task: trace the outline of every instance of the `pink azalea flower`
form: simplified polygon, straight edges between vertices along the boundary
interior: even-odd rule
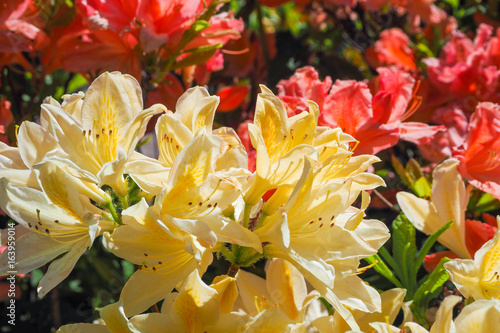
[[[454,151],[452,155],[461,162],[459,168],[462,175],[472,184],[483,191],[491,194],[500,199],[500,105],[487,102],[483,102],[478,104],[476,111],[471,117],[468,128],[467,136],[462,146]]]
[[[0,141],[1,141],[7,144],[10,144],[6,131],[8,127],[14,120],[13,116],[10,109],[11,107],[11,103],[5,98],[7,97],[3,97],[0,101],[0,124],[1,128],[0,133]]]
[[[0,6],[0,53],[15,53],[31,51],[36,47],[35,43],[42,43],[41,39],[46,39],[46,35],[40,27],[28,21],[29,19],[26,14],[30,10],[33,5],[33,0],[8,0]],[[36,22],[40,24],[42,22]]]
[[[413,52],[409,46],[409,38],[400,28],[392,28],[381,32],[380,39],[376,42],[374,47],[367,48],[365,55],[369,64],[374,68],[382,66],[394,65],[403,70],[408,71],[413,71],[417,69]]]
[[[379,76],[372,84],[376,92],[373,97],[367,84],[363,82],[337,80],[332,87],[329,76],[323,81],[319,80],[317,72],[311,67],[300,68],[289,80],[282,80],[278,85],[280,99],[286,104],[289,116],[307,110],[307,100],[313,100],[319,105],[320,111],[318,126],[341,127],[343,131],[355,137],[360,142],[355,151],[356,154],[373,154],[396,144],[399,138],[419,144],[430,140],[430,138],[444,128],[413,122],[403,122],[416,111],[420,103],[420,99],[414,95],[415,81],[411,75],[394,68],[379,68]]]
[[[498,83],[500,78],[500,51],[498,37],[491,37],[493,28],[482,23],[478,29],[476,38],[472,40],[459,31],[454,31],[449,42],[443,48],[439,59],[431,58],[423,59],[429,69],[429,79],[439,90],[442,95],[448,96],[448,100],[458,100],[460,106],[465,113],[473,113],[478,102],[483,101],[500,102],[500,88]]]

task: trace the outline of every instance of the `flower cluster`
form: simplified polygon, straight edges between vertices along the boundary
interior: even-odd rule
[[[351,206],[359,194],[384,184],[382,178],[364,171],[378,158],[371,155],[352,156],[353,138],[339,129],[317,126],[319,112],[316,104],[310,101],[309,110],[289,118],[281,101],[264,86],[258,97],[254,122],[250,127],[250,135],[257,154],[257,169],[253,174],[247,170],[247,156],[239,138],[231,128],[213,129],[213,119],[219,100],[200,87],[191,88],[178,100],[175,113],[158,104],[143,110],[140,87],[132,76],[106,72],[95,80],[85,93],[64,96],[62,104],[49,97],[42,106],[41,125],[29,122],[22,123],[18,133],[18,148],[2,147],[1,208],[18,222],[18,246],[24,250],[18,254],[17,271],[25,273],[52,261],[38,288],[39,295],[43,296],[68,276],[79,257],[101,236],[105,248],[119,257],[134,263],[138,268],[123,287],[119,303],[108,308],[115,315],[136,316],[164,298],[180,283],[184,281],[177,297],[169,311],[181,317],[160,319],[201,328],[211,323],[217,327],[216,315],[201,316],[193,323],[184,308],[188,299],[205,299],[191,305],[195,312],[206,301],[210,311],[216,311],[210,304],[215,302],[231,314],[232,304],[218,299],[233,283],[236,272],[262,258],[279,258],[287,260],[279,270],[287,270],[309,282],[316,291],[309,299],[325,298],[353,329],[358,327],[347,308],[370,312],[380,310],[380,295],[357,276],[360,260],[374,254],[390,235],[382,221],[362,220],[369,200],[364,193],[361,208]],[[275,322],[270,318],[262,322],[261,316],[282,318],[282,325],[302,325],[297,312],[304,305],[297,299],[295,313],[262,305],[257,317],[253,309],[237,325],[261,327]],[[158,159],[148,158],[133,150],[145,132],[147,121],[158,112],[166,112],[157,120],[156,131],[159,153]],[[212,287],[204,286],[200,279],[217,252],[232,263],[228,275],[220,276]],[[275,191],[264,203],[262,198],[270,189]],[[2,257],[2,273],[9,269]],[[131,194],[135,187],[139,188],[138,194]],[[241,277],[243,285],[250,277]],[[106,322],[107,310],[101,312]]]
[[[10,283],[0,283],[0,300],[9,302],[9,322],[0,328],[8,332],[18,309],[17,328],[74,332],[442,332],[500,332],[500,87],[499,8],[495,3],[467,5],[447,0],[261,0],[257,1],[161,0],[10,0],[0,6],[0,277]],[[34,316],[33,308],[42,309],[45,315]]]

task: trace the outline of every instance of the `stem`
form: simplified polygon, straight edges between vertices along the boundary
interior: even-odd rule
[[[377,190],[373,189],[373,193],[385,204],[392,210],[395,212],[400,213],[400,210],[399,210],[390,202],[379,192]]]
[[[128,195],[124,195],[126,196],[121,197],[122,205],[123,209],[127,209],[129,206],[128,199]]]
[[[257,252],[253,255],[251,256],[242,263],[241,266],[244,267],[248,266],[254,263],[263,257],[263,254]]]
[[[231,252],[223,245],[220,252],[232,263],[236,262],[235,261],[235,258],[232,252]]]
[[[243,226],[244,228],[248,228],[250,216],[252,206],[253,205],[245,203],[244,213]]]
[[[112,202],[108,202],[108,204],[106,206],[107,210],[108,209],[112,216],[114,221],[118,224],[121,225],[121,219],[118,215]]]
[[[262,212],[261,216],[255,228],[256,229],[260,229],[258,228],[262,227],[264,221],[267,217],[268,215],[264,212]]]
[[[235,277],[235,276],[237,273],[240,267],[233,264],[232,264],[229,269],[227,273],[227,275],[231,277]]]

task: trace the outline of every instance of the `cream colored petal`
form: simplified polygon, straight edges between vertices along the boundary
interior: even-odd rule
[[[123,288],[120,297],[123,303],[125,314],[129,317],[143,312],[151,306],[161,300],[172,291],[172,290],[178,283],[186,278],[192,272],[198,268],[194,260],[180,265],[174,269],[159,273],[151,272],[147,272],[140,270],[135,272],[129,279]]]
[[[367,312],[373,312],[380,311],[382,305],[380,295],[377,291],[362,280],[358,276],[355,275],[335,280],[333,291],[340,301],[343,304],[351,309],[355,309]],[[361,328],[363,329],[358,317],[356,319]],[[397,314],[396,312],[394,319]]]
[[[139,160],[130,161],[125,165],[124,172],[132,178],[142,190],[152,197],[160,193],[165,186],[171,169],[166,167],[158,161],[147,159],[137,159]]]
[[[15,268],[9,267],[8,260],[8,251],[4,251],[0,256],[0,275],[7,275],[8,271],[16,270],[20,274],[26,274],[37,268],[42,266],[62,254],[66,252],[72,247],[72,243],[61,244],[48,237],[30,231],[22,235],[18,232],[20,228],[24,228],[20,226],[16,226],[16,238],[15,242],[16,248],[16,259]]]
[[[181,287],[177,296],[171,306],[169,312],[171,317],[176,318],[172,321],[182,323],[181,326],[184,326],[185,332],[201,332],[205,326],[217,323],[220,315],[220,300],[216,290],[206,285],[200,278],[198,271],[193,271],[187,278]]]
[[[48,270],[40,281],[37,288],[38,293],[40,297],[44,297],[47,293],[55,287],[63,280],[67,277],[72,270],[74,266],[83,253],[91,246],[90,240],[84,240],[73,244],[69,251],[60,258],[52,262],[49,266]]]
[[[34,173],[25,165],[18,148],[11,147],[0,141],[0,178],[7,178],[13,184],[20,186],[27,186],[33,188],[39,188],[39,185]]]
[[[455,259],[451,261],[444,264],[445,269],[447,270],[450,275],[450,278],[455,285],[458,289],[466,298],[473,297],[477,299],[485,298],[480,285],[480,272],[478,268],[475,264],[473,260],[467,259]]]
[[[68,94],[64,95],[61,97],[63,101],[61,104],[61,106],[64,110],[70,114],[77,120],[81,120],[81,111],[83,103],[83,99],[85,95],[84,92],[80,91],[80,92],[72,94]]]
[[[298,145],[303,144],[312,144],[315,132],[317,120],[314,114],[304,111],[303,112],[287,119],[288,134],[286,140],[289,149]]]
[[[119,138],[118,144],[127,152],[127,156],[131,156],[139,141],[144,135],[147,128],[147,124],[154,115],[162,113],[167,111],[166,107],[160,104],[156,104],[148,108],[143,110],[137,114],[133,121],[123,132]]]
[[[42,104],[41,117],[45,118],[47,123],[47,129],[57,140],[60,146],[73,162],[82,168],[96,175],[100,168],[100,165],[95,163],[95,158],[89,156],[89,148],[85,145],[84,130],[76,120],[60,107],[46,104]]]
[[[279,309],[288,315],[289,319],[296,320],[302,307],[302,305],[307,294],[307,287],[303,276],[294,266],[282,259],[274,259],[269,265],[266,271],[266,285],[271,297],[271,300],[279,304]]]
[[[319,257],[327,262],[334,260],[352,258],[366,257],[374,254],[378,251],[373,248],[356,234],[355,232],[347,230],[335,225],[331,226],[333,227],[328,226],[326,231],[315,235],[298,237],[292,233],[291,244],[290,246],[298,253],[305,258],[312,260]]]
[[[397,327],[390,325],[386,324],[388,323],[378,322],[375,322],[370,324],[370,326],[378,333],[400,333],[401,330]]]
[[[59,193],[60,195],[58,204],[49,203],[45,195],[40,191],[25,187],[12,187],[5,178],[0,180],[0,207],[12,217],[15,221],[41,235],[51,238],[57,242],[64,244],[73,243],[83,239],[90,239],[87,215],[81,217],[73,208],[68,198],[67,194]],[[57,197],[53,198],[56,202]],[[90,219],[94,216],[88,216]]]
[[[391,237],[388,227],[382,222],[378,220],[368,219],[370,220],[362,220],[361,222],[355,230],[356,233],[374,249],[378,249]]]
[[[138,332],[145,333],[163,333],[168,326],[168,332],[176,332],[176,328],[180,332],[182,332],[181,328],[175,326],[171,321],[170,317],[164,314],[158,313],[146,313],[148,314],[143,314],[132,317],[129,321]]]
[[[112,332],[135,333],[139,333],[140,331],[134,328],[125,315],[123,308],[123,303],[121,300],[117,302],[104,307],[99,309],[100,314],[101,318],[105,321],[107,328]]]
[[[174,225],[178,228],[196,237],[200,243],[203,242],[203,245],[207,247],[212,247],[216,245],[217,239],[216,235],[212,229],[202,220],[197,220],[174,218],[167,215],[163,215],[162,220]]]
[[[432,234],[436,230],[440,228],[444,223],[430,202],[424,199],[416,197],[415,195],[405,192],[398,192],[396,196],[399,205],[408,219],[415,227],[417,229],[428,235]]]
[[[276,163],[272,164],[266,177],[271,184],[275,187],[283,185],[293,185],[299,178],[303,171],[304,159],[308,157],[316,161],[318,153],[312,146],[306,145],[300,145],[295,147],[280,158]]]
[[[203,222],[207,224],[217,237],[217,241],[226,243],[237,244],[241,246],[250,247],[255,249],[260,253],[262,253],[262,248],[261,241],[257,235],[237,222],[220,215],[210,215],[203,218]]]
[[[99,324],[81,323],[77,323],[79,324],[71,324],[65,325],[61,327],[57,330],[57,333],[110,333],[110,331],[105,325]]]
[[[500,301],[497,299],[492,299],[490,300],[478,300],[466,306],[455,320],[455,324],[457,329],[457,333],[485,332],[492,333],[500,333]]]
[[[125,129],[134,119],[134,111],[131,104],[129,93],[133,100],[137,100],[133,94],[137,94],[140,90],[138,82],[136,85],[139,89],[133,89],[127,78],[130,80],[131,76],[114,73],[105,72],[92,82],[87,91],[82,107],[82,125],[83,129],[101,132],[102,128],[106,132],[111,129],[116,133],[118,141],[120,141],[119,136],[125,135],[121,130]],[[125,81],[128,89],[126,89],[121,80],[123,75]],[[133,105],[137,108],[139,105]]]
[[[124,171],[128,158],[125,151],[121,147],[117,149],[116,159],[113,161],[105,163],[97,174],[97,178],[99,179],[99,186],[108,185],[112,187],[115,191],[117,195],[122,196],[126,195],[128,191],[128,188],[125,180],[123,176]]]
[[[156,131],[159,154],[158,160],[166,166],[171,167],[176,157],[183,148],[194,138],[194,134],[190,130],[177,116],[169,112],[168,113],[159,117],[156,126]]]
[[[23,122],[19,128],[18,134],[17,136],[20,154],[24,162],[24,164],[31,167],[42,160],[48,152],[59,148],[59,145],[55,138],[45,129],[35,123],[29,122]],[[64,153],[61,149],[59,153],[64,158]]]
[[[493,239],[490,240],[486,243],[476,252],[474,260],[476,267],[479,267],[481,276],[480,286],[484,290],[485,298],[500,298],[500,231],[497,231]]]
[[[272,297],[270,295],[266,285],[266,281],[262,278],[256,275],[243,270],[239,270],[236,276],[236,280],[239,292],[239,297],[242,301],[245,307],[246,313],[252,316],[254,316],[265,309],[273,307]]]
[[[288,133],[287,122],[287,115],[286,110],[282,102],[275,96],[271,93],[267,92],[263,92],[258,95],[256,105],[254,120],[254,124],[258,127],[264,141],[267,153],[273,163],[283,155],[287,150],[283,151],[283,141]]]
[[[222,275],[215,277],[210,287],[215,289],[217,291],[220,303],[221,314],[224,313],[229,313],[232,311],[234,303],[238,296],[239,295],[236,280],[235,278],[225,275]]]
[[[413,322],[407,322],[404,327],[409,329],[411,333],[428,333],[430,332],[418,324]]]
[[[288,316],[276,307],[272,308],[268,309],[261,312],[256,316],[253,319],[246,328],[245,332],[287,332],[287,326],[292,325],[293,321],[287,317]]]
[[[442,220],[446,222],[453,220],[454,225],[441,236],[442,237],[453,232],[455,238],[455,242],[460,242],[465,245],[465,212],[467,206],[469,197],[465,189],[465,185],[457,168],[459,161],[455,159],[448,159],[436,167],[433,172],[432,196],[432,200]],[[469,251],[460,251],[459,255],[463,258],[469,258],[469,256],[463,256]],[[466,250],[465,246],[463,250]]]
[[[215,170],[227,170],[231,168],[237,168],[248,169],[248,159],[246,151],[240,139],[234,130],[234,129],[227,127],[221,127],[221,128],[214,130],[213,134],[218,136],[222,139],[225,144],[225,150],[221,156],[217,160]]]
[[[440,210],[436,210],[432,203],[424,199],[418,198],[412,194],[404,192],[400,192],[396,195],[398,203],[408,219],[417,229],[428,235],[432,234],[450,220],[444,220]],[[455,223],[438,238],[438,242],[450,249],[462,258],[470,258],[470,255],[465,244],[465,241],[463,237],[463,230],[461,230],[463,221],[455,221]],[[435,200],[434,195],[432,200]]]
[[[269,155],[266,149],[264,138],[262,136],[258,127],[254,124],[248,124],[248,130],[251,141],[253,146],[256,150],[256,173],[262,177],[266,177],[268,173],[271,162]]]
[[[212,129],[213,119],[215,111],[219,103],[219,98],[216,96],[211,96],[204,87],[197,86],[189,89],[177,100],[176,109],[176,117],[183,122],[186,127],[190,129],[194,135],[200,128],[204,127],[204,133],[210,133]]]
[[[450,296],[445,298],[445,299],[441,304],[436,314],[436,319],[430,330],[430,333],[454,333],[456,332],[455,328],[455,324],[453,322],[453,309],[456,304],[461,301],[461,297],[457,296]]]
[[[239,313],[234,312],[230,313],[225,313],[221,315],[217,324],[212,326],[210,325],[206,327],[207,332],[212,333],[228,333],[241,332],[245,332],[245,328],[251,320],[249,316]]]
[[[78,218],[84,215],[85,213],[83,206],[80,200],[79,192],[76,183],[60,168],[54,163],[47,162],[39,165],[35,170],[38,179],[43,192],[49,201],[65,211],[69,215]]]
[[[373,313],[369,313],[360,311],[353,311],[353,314],[360,327],[362,331],[369,331],[370,327],[370,323],[377,322],[386,322],[390,324],[393,324],[403,304],[404,297],[406,293],[405,289],[394,288],[383,292],[379,295],[381,303],[380,311],[369,311]]]

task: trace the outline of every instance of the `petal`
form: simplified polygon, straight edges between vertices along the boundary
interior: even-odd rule
[[[137,271],[132,275],[123,288],[120,297],[123,301],[123,305],[125,313],[128,317],[141,313],[146,310],[151,306],[161,300],[172,291],[178,283],[186,278],[192,272],[198,268],[194,261],[189,261],[178,266],[174,269],[168,271],[161,274],[141,271]]]
[[[72,243],[63,244],[59,243],[48,237],[30,231],[18,237],[17,235],[21,233],[16,232],[16,256],[15,270],[20,274],[28,273],[37,268],[42,266],[62,254],[66,252],[72,247]],[[0,275],[7,275],[7,272],[13,270],[8,264],[8,251],[4,251],[0,256]],[[18,225],[15,229],[24,228]]]
[[[91,245],[89,240],[84,240],[73,244],[69,251],[62,257],[54,261],[50,264],[48,269],[44,276],[40,281],[37,288],[38,293],[40,297],[44,296],[51,290],[55,287],[63,280],[67,277],[80,257],[87,249]]]

